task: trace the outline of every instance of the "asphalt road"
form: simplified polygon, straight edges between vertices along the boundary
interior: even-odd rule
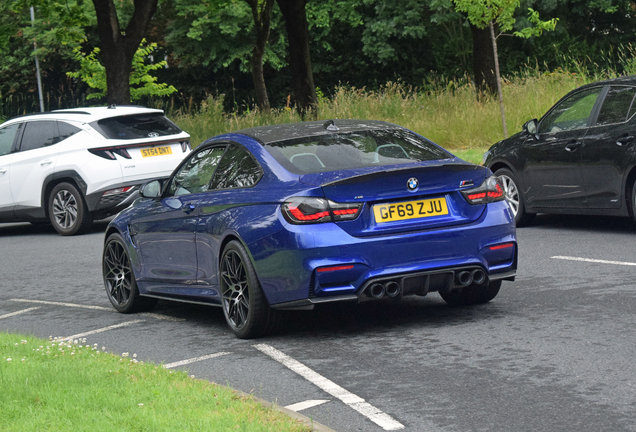
[[[254,341],[237,340],[228,332],[221,309],[162,302],[152,314],[122,315],[112,311],[102,285],[100,269],[104,224],[97,224],[92,234],[63,238],[47,228],[24,224],[0,225],[0,330],[32,334],[40,337],[85,335],[89,344],[97,343],[111,352],[137,354],[136,358],[186,370],[193,376],[223,384],[294,409],[338,431],[380,431],[385,430],[432,431],[636,431],[636,283],[636,232],[629,220],[620,218],[539,216],[533,226],[518,230],[520,248],[518,280],[504,283],[498,298],[480,307],[450,308],[435,293],[423,298],[407,298],[398,303],[368,303],[353,307],[338,305],[290,315],[287,323],[277,334]]]

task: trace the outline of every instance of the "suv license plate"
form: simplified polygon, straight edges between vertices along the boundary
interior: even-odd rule
[[[448,214],[448,210],[446,197],[422,200],[405,202],[388,204],[373,205],[373,211],[376,223],[380,223],[403,220],[435,216]]]
[[[157,156],[172,154],[172,152],[171,147],[155,147],[153,148],[141,149],[141,151],[142,157],[146,157]]]

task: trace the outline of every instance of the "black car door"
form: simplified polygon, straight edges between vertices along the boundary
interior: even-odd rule
[[[541,119],[537,136],[530,136],[520,150],[521,155],[526,164],[523,175],[527,202],[530,207],[537,208],[586,208],[586,193],[581,169],[583,140],[588,130],[593,113],[598,109],[597,101],[603,87],[592,87],[573,94],[556,105]]]
[[[629,86],[622,86],[616,85],[606,89],[607,94],[604,99],[595,123],[584,138],[582,152],[582,172],[586,191],[588,208],[598,209],[621,208],[621,202],[623,177],[628,166],[633,159],[636,133],[636,118],[631,119],[636,111],[634,104],[636,88]]]
[[[192,154],[171,177],[161,199],[153,201],[150,207],[144,211],[144,216],[131,222],[131,235],[138,248],[142,267],[142,274],[140,280],[146,290],[166,293],[179,294],[181,289],[188,289],[196,284],[197,257],[195,237],[198,214],[197,203],[208,189],[211,178],[225,148],[221,147],[208,147]]]

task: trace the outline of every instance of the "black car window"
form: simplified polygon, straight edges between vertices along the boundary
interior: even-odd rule
[[[229,147],[218,166],[211,185],[211,189],[245,188],[254,186],[259,181],[262,176],[262,170],[260,166],[249,152],[241,146],[234,144]]]
[[[26,151],[40,148],[54,144],[59,142],[59,135],[56,121],[34,121],[25,123],[25,129],[21,140],[20,151]]]
[[[578,92],[563,101],[545,116],[540,122],[539,133],[550,133],[578,129],[586,127],[591,113],[594,107],[596,100],[603,87],[597,87]]]
[[[289,171],[296,174],[306,174],[376,166],[390,165],[451,158],[451,154],[431,142],[408,131],[401,129],[380,129],[347,133],[328,134],[282,141],[266,144],[265,147],[279,163]]]
[[[124,140],[163,136],[177,134],[182,131],[176,125],[162,114],[158,113],[151,113],[149,114],[140,114],[107,118],[91,123],[91,126],[106,138],[111,139],[120,139]]]
[[[204,149],[192,155],[181,167],[174,176],[168,188],[167,196],[178,196],[182,195],[202,192],[208,190],[210,181],[219,162],[225,150],[224,146]]]
[[[0,156],[10,153],[12,148],[13,143],[17,132],[21,124],[14,124],[0,129]]]
[[[75,134],[76,133],[81,131],[81,129],[68,123],[62,121],[58,121],[59,142]]]
[[[633,103],[634,97],[636,93],[636,89],[632,87],[620,86],[612,86],[609,91],[602,105],[596,124],[599,125],[604,125],[625,122],[628,118],[628,114]]]

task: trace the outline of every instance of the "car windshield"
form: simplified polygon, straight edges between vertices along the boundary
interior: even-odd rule
[[[121,139],[126,140],[171,135],[180,133],[181,131],[176,125],[162,114],[156,113],[149,114],[140,114],[107,118],[90,124],[105,137],[109,139]]]
[[[296,174],[306,174],[377,166],[381,166],[451,158],[451,154],[429,141],[402,129],[393,129],[322,135],[282,141],[266,144],[265,147],[276,160],[289,171]]]

